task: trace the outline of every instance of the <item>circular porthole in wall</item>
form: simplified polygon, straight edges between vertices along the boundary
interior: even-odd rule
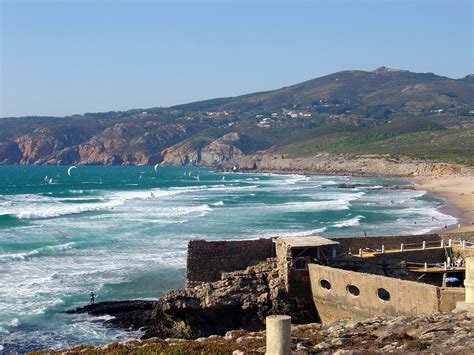
[[[386,302],[390,301],[390,294],[387,290],[383,288],[379,288],[378,290],[377,288],[377,295],[380,300],[384,302]]]
[[[348,285],[347,285],[346,289],[349,294],[355,297],[359,296],[360,295],[360,291],[358,287],[354,285],[350,284]]]
[[[322,278],[319,282],[321,288],[322,288],[328,291],[331,290],[331,283],[327,280],[323,279]]]

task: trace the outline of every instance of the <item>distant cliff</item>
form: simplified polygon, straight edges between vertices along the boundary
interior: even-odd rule
[[[311,157],[324,153],[358,156],[367,154],[388,155],[395,158],[402,156],[474,165],[474,83],[471,75],[461,79],[452,79],[429,73],[418,73],[382,67],[372,72],[353,70],[339,72],[276,90],[197,102],[168,108],[138,109],[120,112],[89,113],[64,117],[12,117],[0,119],[0,164],[36,164],[146,165],[162,162],[169,165],[219,165],[264,151],[268,154],[282,154],[292,158]]]

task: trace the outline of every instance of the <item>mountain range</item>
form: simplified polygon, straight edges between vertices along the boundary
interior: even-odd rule
[[[351,156],[376,155],[395,157],[404,156],[412,158],[462,163],[474,165],[474,75],[469,75],[461,79],[452,79],[430,73],[419,73],[382,67],[372,71],[351,70],[339,72],[280,89],[226,98],[220,98],[169,107],[161,107],[115,112],[91,113],[61,117],[5,117],[0,119],[0,164],[37,164],[142,165],[159,163],[173,165],[219,165],[253,154],[281,154],[288,157],[306,157],[321,154],[334,154]]]

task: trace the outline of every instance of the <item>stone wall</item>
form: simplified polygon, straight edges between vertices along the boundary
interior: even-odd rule
[[[339,319],[360,319],[378,316],[416,315],[429,314],[439,311],[439,288],[431,285],[381,276],[348,271],[310,263],[309,268],[312,293],[316,308],[323,323],[330,322]],[[380,287],[389,293],[389,300],[382,300],[378,294]],[[349,285],[357,286],[360,295],[354,296],[347,289]],[[321,280],[329,281],[329,290],[322,287]]]
[[[292,259],[291,249],[287,244],[283,243],[281,239],[277,238],[275,240],[275,253],[277,262],[277,266],[280,278],[281,278],[285,292],[289,292],[289,270],[291,269]]]
[[[272,256],[273,240],[269,239],[225,241],[215,241],[193,240],[189,242],[187,256],[187,269],[186,280],[187,284],[194,282],[211,282],[219,280],[222,272],[238,270],[243,269],[250,265],[263,261]]]
[[[441,312],[448,312],[456,308],[456,303],[460,301],[465,301],[465,289],[459,287],[447,288],[449,287],[444,287],[440,289],[440,294],[439,307]]]

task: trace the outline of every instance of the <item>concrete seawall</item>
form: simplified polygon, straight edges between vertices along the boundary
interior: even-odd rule
[[[434,313],[440,311],[438,299],[439,287],[420,283],[381,276],[343,270],[314,264],[310,264],[309,269],[312,293],[316,308],[323,324],[339,319],[361,319],[379,316],[417,315]]]

